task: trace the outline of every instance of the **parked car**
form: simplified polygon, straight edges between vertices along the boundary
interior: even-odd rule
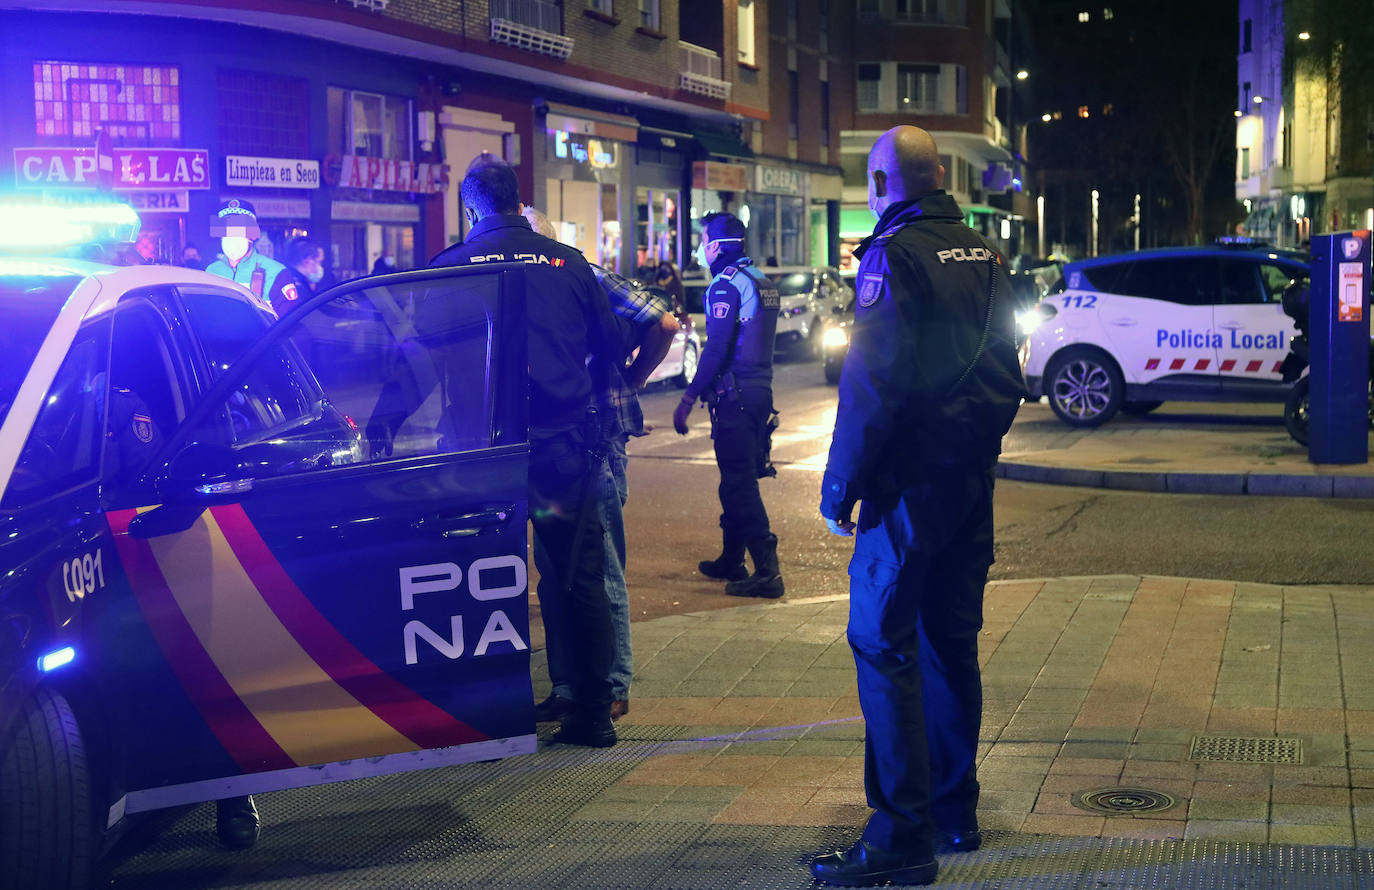
[[[821,337],[825,320],[842,309],[852,291],[842,280],[838,269],[830,266],[813,267],[783,267],[762,269],[777,285],[780,297],[780,307],[775,344],[777,352],[796,354],[812,358],[821,357]]]
[[[1308,277],[1308,257],[1301,253],[1245,244],[1148,250],[1067,263],[1060,287],[1018,318],[1027,339],[1022,348],[1023,366],[1032,397],[1047,396],[1056,415],[1069,426],[1092,427],[1110,420],[1119,410],[1144,414],[1167,400],[1210,401],[1284,401],[1289,391],[1279,372],[1296,330],[1281,306],[1281,295],[1290,282]]]
[[[310,298],[281,321],[246,289],[211,274],[172,266],[118,267],[56,257],[0,256],[0,540],[0,788],[0,872],[6,885],[62,890],[86,887],[96,858],[131,814],[222,797],[501,757],[536,749],[529,667],[526,550],[527,421],[523,263],[417,271],[360,280]],[[398,428],[374,420],[407,391],[413,407]]]
[[[685,388],[695,374],[699,359],[701,347],[701,342],[693,319],[684,307],[679,307],[675,314],[679,324],[679,329],[664,359],[649,377],[648,383],[652,384],[667,381],[680,388]]]

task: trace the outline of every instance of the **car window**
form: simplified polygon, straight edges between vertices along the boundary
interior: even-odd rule
[[[1126,279],[1134,263],[1130,262],[1119,262],[1100,265],[1082,271],[1086,283],[1081,280],[1073,286],[1079,288],[1090,289],[1104,293],[1124,295],[1132,295],[1126,288]]]
[[[106,367],[109,356],[109,326],[107,320],[100,320],[85,327],[79,332],[53,380],[11,476],[2,507],[8,509],[20,507],[96,478],[104,423],[106,387]]]
[[[2,260],[0,264],[0,316],[5,320],[0,326],[0,423],[2,423],[45,337],[58,315],[63,304],[81,280],[80,276],[62,274],[39,263],[16,260]]]
[[[814,278],[812,274],[799,272],[781,275],[774,278],[780,296],[788,296],[808,293],[812,290]]]
[[[1134,263],[1124,285],[1124,292],[1129,295],[1189,305],[1208,305],[1218,301],[1219,273],[1216,257],[1162,257],[1149,260],[1141,260]]]
[[[1229,304],[1253,304],[1266,302],[1269,298],[1269,292],[1262,287],[1256,263],[1250,259],[1236,257],[1221,259],[1220,303]]]
[[[183,287],[179,288],[180,297],[210,369],[212,378],[216,378],[246,351],[248,347],[262,337],[273,322],[271,314],[249,303],[234,293],[206,287]]]
[[[160,449],[166,438],[183,422],[189,407],[182,357],[178,356],[165,315],[152,302],[137,300],[119,305],[113,320],[108,380],[109,404],[103,476],[108,487],[119,490],[133,483]]]
[[[241,471],[258,478],[346,465],[479,449],[495,445],[494,375],[503,345],[496,335],[500,294],[497,276],[471,276],[457,280],[385,285],[347,293],[309,312],[294,313],[277,324],[285,336],[228,372],[237,383],[221,407],[232,419],[234,449]],[[201,437],[193,433],[186,441],[204,440],[214,432],[208,428]]]
[[[1265,293],[1265,300],[1269,302],[1281,302],[1282,294],[1292,281],[1306,281],[1309,276],[1308,270],[1300,266],[1293,266],[1276,263],[1262,262],[1258,264],[1263,286]]]

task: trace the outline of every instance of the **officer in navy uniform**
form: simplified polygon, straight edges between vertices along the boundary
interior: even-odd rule
[[[767,459],[771,429],[776,424],[771,390],[774,344],[780,297],[775,285],[744,254],[745,225],[731,213],[713,213],[704,217],[698,258],[715,276],[704,297],[707,341],[696,373],[674,414],[674,429],[684,436],[688,431],[687,419],[697,398],[704,396],[711,407],[712,435],[720,477],[719,492],[723,549],[717,559],[699,562],[699,570],[707,577],[726,580],[727,594],[778,599],[785,593],[777,558],[777,538],[772,533],[758,483],[759,476],[773,474]],[[755,567],[751,576],[743,563],[746,548]]]
[[[1013,308],[1000,259],[991,245],[964,224],[962,211],[942,189],[944,172],[934,140],[925,130],[903,125],[880,136],[868,159],[870,207],[879,220],[873,234],[860,245],[852,342],[842,372],[834,436],[822,485],[821,512],[835,535],[857,535],[852,562],[848,638],[855,657],[860,702],[866,725],[865,788],[872,814],[859,841],[848,849],[813,859],[810,871],[821,882],[851,886],[930,883],[938,872],[935,852],[974,850],[982,843],[976,817],[979,789],[974,767],[982,705],[977,643],[982,621],[982,595],[993,556],[993,479],[1001,442],[1026,392],[1014,344]]]
[[[559,634],[572,658],[570,682],[575,700],[553,740],[567,744],[606,747],[617,742],[611,716],[614,639],[610,606],[604,587],[605,537],[595,482],[606,472],[604,426],[594,410],[593,376],[623,365],[634,331],[629,322],[615,316],[588,263],[579,251],[534,232],[521,211],[516,173],[506,162],[487,156],[471,164],[461,184],[461,197],[472,228],[465,242],[446,248],[431,261],[431,267],[525,261],[528,339],[530,469],[529,474],[529,511],[535,534],[553,565],[562,569],[557,580],[560,593],[546,616],[547,632]],[[394,430],[401,420],[374,417],[369,432],[379,423]]]

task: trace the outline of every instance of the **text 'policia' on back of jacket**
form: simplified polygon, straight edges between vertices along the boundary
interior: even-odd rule
[[[855,333],[900,354],[880,354],[879,360],[892,362],[887,382],[896,392],[883,399],[855,389],[874,385],[875,375],[846,372],[841,382],[840,400],[891,404],[895,393],[898,407],[885,422],[889,442],[836,442],[840,449],[853,450],[868,444],[870,457],[854,479],[861,487],[899,485],[922,463],[971,463],[991,466],[1000,452],[1000,442],[1026,392],[1014,344],[1014,313],[1009,294],[997,286],[1003,273],[995,249],[965,225],[955,201],[942,191],[888,208],[875,234],[861,246]],[[862,362],[864,350],[850,350],[848,362]]]

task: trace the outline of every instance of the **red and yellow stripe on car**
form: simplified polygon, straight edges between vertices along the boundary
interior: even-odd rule
[[[241,507],[232,505],[207,509],[187,531],[141,541],[128,535],[129,524],[142,510],[112,511],[107,517],[141,611],[171,667],[208,726],[243,771],[256,772],[461,744],[488,739],[389,675],[360,652],[312,604],[273,555]]]

